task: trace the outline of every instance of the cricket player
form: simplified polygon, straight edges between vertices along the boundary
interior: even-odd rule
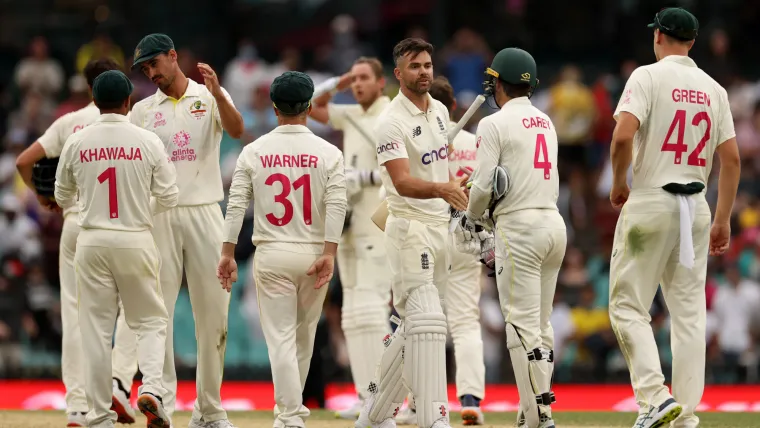
[[[64,220],[60,242],[59,261],[59,274],[61,286],[62,356],[61,367],[62,377],[66,391],[66,409],[69,427],[85,426],[85,415],[88,410],[84,387],[84,356],[77,312],[77,293],[74,263],[74,258],[79,227],[77,223],[78,206],[75,204],[63,210]],[[92,102],[81,109],[64,115],[57,119],[39,139],[20,154],[16,162],[18,171],[24,182],[37,193],[37,198],[42,206],[52,210],[60,210],[53,197],[56,167],[63,147],[68,137],[96,121],[100,116],[100,110]],[[128,392],[116,387],[114,391],[112,408],[116,411],[119,423],[133,423],[136,417],[130,404]],[[83,71],[91,95],[94,80],[105,71],[119,69],[118,64],[111,59],[98,59],[87,64]],[[38,179],[32,178],[35,170],[39,175]],[[114,372],[118,371],[120,367],[114,367]]]
[[[485,396],[485,369],[480,320],[479,301],[481,292],[480,285],[482,266],[477,256],[460,252],[455,248],[454,235],[450,235],[448,245],[450,268],[448,283],[444,292],[445,308],[449,331],[454,342],[457,395],[462,406],[461,415],[464,425],[481,425],[485,422],[480,407],[480,402]],[[476,138],[472,133],[462,130],[457,135],[449,148],[448,160],[450,173],[458,177],[471,175],[476,165],[476,155],[477,151]],[[453,89],[447,78],[439,76],[432,83],[430,94],[433,98],[443,103],[450,113],[456,110],[457,106]],[[456,126],[452,118],[448,122],[450,127]]]
[[[261,321],[269,353],[277,407],[274,428],[302,427],[310,411],[303,405],[302,394],[310,365],[316,331],[334,264],[347,207],[343,156],[339,149],[311,132],[306,126],[314,90],[313,81],[304,73],[288,71],[275,79],[270,88],[270,95],[278,121],[278,127],[245,147],[239,157],[233,177],[225,223],[225,236],[217,274],[221,284],[228,292],[238,277],[234,253],[244,215],[250,201],[254,200],[254,233],[252,239],[257,250],[253,259]]]
[[[55,201],[64,210],[78,203],[80,231],[77,238],[75,260],[79,318],[85,361],[86,394],[89,410],[86,419],[88,427],[113,427],[118,417],[112,409],[111,344],[120,299],[123,303],[127,324],[137,334],[138,358],[143,375],[143,383],[139,391],[138,406],[147,419],[149,428],[168,428],[172,423],[163,408],[162,399],[166,392],[161,381],[168,316],[163,302],[159,280],[160,258],[151,233],[153,213],[159,209],[170,209],[179,202],[175,168],[169,161],[157,136],[129,123],[127,117],[133,85],[121,71],[109,70],[98,76],[92,85],[93,99],[101,115],[94,123],[68,138],[61,153],[56,175]],[[151,208],[151,195],[155,199],[157,210]]]
[[[555,400],[551,388],[553,368],[553,333],[550,318],[557,279],[566,248],[566,227],[556,205],[559,189],[557,169],[557,138],[554,126],[548,116],[533,106],[529,99],[538,83],[536,62],[529,53],[521,49],[507,48],[498,52],[487,72],[486,93],[491,93],[500,110],[480,121],[477,131],[477,160],[473,175],[466,221],[481,222],[487,209],[495,224],[494,233],[496,240],[496,277],[502,311],[505,318],[507,343],[520,397],[520,413],[517,426],[531,428],[554,428],[550,405]],[[504,168],[511,179],[502,200],[492,200],[493,178],[497,167]]]
[[[381,176],[387,195],[389,215],[384,227],[386,251],[388,255],[395,307],[401,318],[393,335],[387,338],[375,379],[369,386],[370,395],[366,400],[355,426],[359,428],[395,426],[394,417],[398,412],[409,389],[414,394],[419,428],[450,427],[445,366],[445,347],[447,327],[441,301],[448,274],[448,240],[449,204],[460,211],[466,209],[467,197],[461,187],[461,181],[450,177],[447,157],[449,112],[443,104],[431,97],[429,93],[433,77],[432,55],[434,46],[420,39],[405,39],[394,47],[395,77],[400,81],[400,91],[381,115],[375,127],[378,162],[382,167]]]
[[[383,95],[384,82],[382,62],[375,58],[362,57],[357,59],[349,72],[339,78],[329,79],[314,90],[323,94],[314,98],[310,117],[344,132],[343,152],[346,163],[347,198],[351,213],[349,217],[350,227],[343,233],[338,255],[338,262],[343,290],[342,311],[342,327],[345,337],[353,380],[360,399],[353,407],[335,413],[339,417],[355,421],[368,394],[367,388],[374,377],[377,364],[384,348],[382,339],[390,333],[390,280],[387,275],[388,263],[382,232],[371,222],[371,217],[380,202],[379,189],[381,182],[373,130],[379,116],[390,102],[389,97]],[[328,102],[336,90],[342,90],[349,85],[358,104],[340,105]]]
[[[705,290],[707,256],[723,254],[729,246],[730,228],[729,221],[739,181],[740,163],[733,121],[725,89],[698,67],[688,55],[700,28],[695,16],[682,8],[668,8],[658,12],[649,28],[654,28],[653,41],[656,63],[638,68],[631,74],[614,115],[617,122],[611,145],[613,183],[610,195],[612,206],[622,210],[616,226],[610,273],[610,319],[629,369],[635,396],[640,408],[635,426],[645,428],[665,426],[680,416],[672,425],[678,428],[699,426],[699,419],[694,413],[704,390],[706,309]],[[672,396],[665,385],[658,352],[650,324],[649,311],[659,283],[671,316],[673,365]],[[704,192],[716,152],[720,160],[719,191],[716,209],[711,228],[711,214]],[[633,161],[632,186],[628,187],[625,175]]]
[[[131,122],[158,135],[177,170],[179,194],[178,206],[156,216],[153,232],[162,260],[161,284],[169,319],[163,381],[168,391],[165,401],[167,412],[171,415],[175,408],[177,384],[173,348],[173,313],[185,269],[195,322],[198,350],[196,384],[197,396],[189,428],[223,428],[232,427],[221,404],[220,392],[227,335],[229,295],[218,287],[215,274],[223,238],[223,216],[218,202],[224,198],[219,159],[219,146],[224,129],[234,138],[239,138],[243,131],[243,123],[228,94],[220,85],[216,74],[207,64],[199,63],[198,67],[204,78],[204,86],[187,78],[180,69],[172,40],[166,34],[150,34],[142,39],[135,50],[133,68],[138,68],[159,87],[157,92],[134,105],[130,115]],[[130,356],[133,351],[116,347],[117,355]],[[130,386],[133,375],[119,379]]]

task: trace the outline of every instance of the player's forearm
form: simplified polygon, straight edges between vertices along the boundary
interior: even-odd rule
[[[400,196],[418,199],[433,199],[442,197],[441,188],[444,183],[429,182],[408,174],[393,181],[393,184]]]
[[[326,106],[329,101],[332,97],[335,92],[340,81],[340,77],[336,76],[326,80],[315,87],[314,92],[312,99],[312,104],[316,106]]]
[[[221,252],[222,256],[233,257],[234,259],[234,254],[236,245],[235,243],[225,242],[224,241]]]
[[[17,163],[17,170],[23,181],[29,189],[36,190],[32,181],[32,177],[33,165],[25,165]]]
[[[613,134],[613,139],[611,144],[610,157],[613,174],[613,185],[623,185],[627,184],[627,173],[632,161],[632,156],[633,138],[617,138]]]
[[[338,242],[325,241],[325,245],[323,251],[323,255],[330,255],[334,257],[337,255]]]
[[[728,161],[725,159],[721,159],[718,188],[718,197],[714,220],[715,223],[729,223],[740,179],[741,168],[739,159],[737,155],[735,161]]]
[[[244,131],[244,123],[241,115],[227,97],[223,95],[215,97],[218,107],[223,129],[232,137],[236,139],[240,138]]]
[[[475,219],[483,217],[484,214],[490,200],[491,194],[491,190],[484,190],[477,184],[473,183],[473,185],[470,189],[469,200],[467,212],[468,217]]]

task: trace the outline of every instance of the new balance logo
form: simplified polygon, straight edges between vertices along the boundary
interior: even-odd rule
[[[421,126],[418,126],[412,130],[412,136],[415,137],[420,136],[421,134]]]
[[[422,253],[421,256],[421,269],[425,270],[429,269],[429,258],[428,253]]]

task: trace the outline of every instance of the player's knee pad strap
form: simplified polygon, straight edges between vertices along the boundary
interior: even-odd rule
[[[393,334],[386,337],[384,343],[386,348],[381,357],[377,370],[376,380],[370,383],[368,390],[374,397],[374,402],[369,413],[370,421],[378,423],[386,419],[394,417],[398,412],[402,405],[406,395],[407,389],[403,381],[403,367],[405,340],[404,330],[405,326],[402,321]]]
[[[444,418],[448,421],[449,416],[446,375],[445,348],[447,329],[446,319],[442,311],[437,289],[431,284],[412,290],[407,301],[407,316],[404,321],[406,340],[404,377],[414,395],[419,428],[430,428],[436,420]],[[410,311],[410,306],[417,309]]]

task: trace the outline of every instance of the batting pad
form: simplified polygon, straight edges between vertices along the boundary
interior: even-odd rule
[[[375,397],[368,415],[369,420],[374,423],[379,423],[389,418],[395,417],[402,405],[408,390],[402,379],[405,340],[404,333],[404,321],[401,321],[395,331],[384,340],[385,348],[377,368],[376,381],[370,383],[367,391]]]
[[[410,292],[406,305],[407,316],[405,320],[406,351],[404,370],[404,378],[414,394],[418,427],[423,428],[430,428],[435,421],[444,418],[449,422],[445,352],[447,329],[446,319],[442,309],[438,290],[434,285],[428,284],[418,287]]]
[[[383,340],[390,332],[386,307],[383,302],[376,302],[372,305],[363,304],[355,307],[346,307],[348,301],[344,299],[342,311],[342,326],[349,355],[352,375],[359,394],[364,399],[368,394],[367,389],[370,382],[374,380],[376,368],[378,362],[385,349]],[[355,300],[348,305],[357,304]]]
[[[534,377],[541,393],[537,398],[538,406],[541,414],[551,417],[551,404],[554,400],[554,395],[551,390],[554,366],[553,357],[549,359],[542,359],[531,363],[532,365]]]
[[[528,358],[528,351],[524,346],[517,331],[511,323],[506,323],[506,338],[520,399],[520,409],[524,415],[527,428],[537,428],[539,424],[539,415],[538,404],[536,400],[536,395],[538,391],[537,385],[533,384],[530,371],[530,364]]]

